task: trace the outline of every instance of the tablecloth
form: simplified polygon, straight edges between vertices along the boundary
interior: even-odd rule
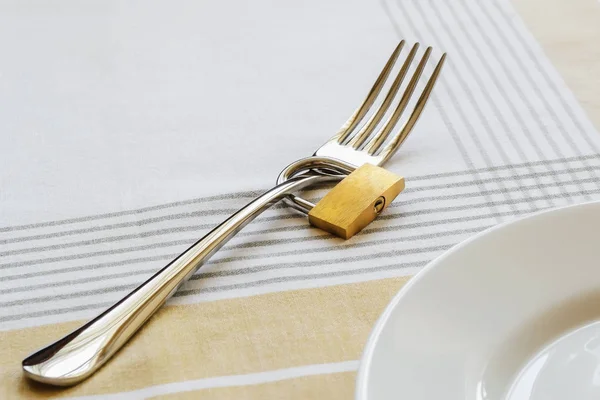
[[[594,0],[524,0],[512,3],[505,0],[366,0],[286,2],[265,0],[227,2],[146,0],[28,1],[0,0],[0,365],[0,398],[68,398],[351,399],[361,351],[376,320],[395,293],[428,262],[461,241],[496,224],[547,208],[600,199],[600,47],[600,3]],[[131,290],[217,223],[273,183],[279,170],[295,159],[309,155],[334,132],[362,99],[399,38],[434,47],[434,58],[447,51],[449,58],[431,101],[409,140],[386,167],[406,177],[407,190],[371,225],[348,242],[330,237],[283,207],[275,207],[246,228],[195,275],[121,351],[88,381],[68,389],[47,388],[22,378],[20,359],[82,324]],[[321,192],[308,190],[306,196],[317,199]]]

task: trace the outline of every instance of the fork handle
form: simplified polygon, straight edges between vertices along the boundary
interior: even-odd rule
[[[132,335],[163,305],[168,298],[235,234],[265,210],[290,193],[327,178],[313,174],[294,177],[283,183],[277,185],[252,201],[220,224],[141,285],[94,319],[52,344],[36,352],[23,360],[22,365],[25,375],[34,380],[52,385],[65,386],[76,384],[90,376],[127,342]]]

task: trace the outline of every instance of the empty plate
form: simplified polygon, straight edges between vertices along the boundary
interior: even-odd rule
[[[398,293],[378,321],[367,343],[359,371],[356,398],[362,400],[406,399],[415,400],[465,399],[469,400],[504,399],[509,400],[600,399],[600,203],[596,202],[551,210],[492,228],[457,246],[432,262]]]

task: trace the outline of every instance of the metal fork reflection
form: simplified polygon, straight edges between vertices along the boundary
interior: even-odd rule
[[[394,129],[414,92],[431,52],[431,48],[427,48],[393,112],[381,128],[375,131],[393,102],[417,52],[418,44],[412,48],[381,104],[368,119],[364,121],[382,89],[404,45],[404,40],[395,49],[365,100],[336,134],[316,151],[312,157],[294,162],[282,171],[277,185],[248,204],[215,228],[149,279],[103,313],[70,334],[40,350],[23,360],[22,366],[26,376],[37,381],[60,386],[73,385],[89,377],[126,343],[131,337],[164,303],[171,295],[235,234],[270,206],[282,199],[307,186],[320,181],[338,178],[322,171],[322,167],[337,174],[346,173],[366,163],[381,165],[395,153],[413,128],[423,109],[445,60],[445,54],[441,57],[407,121],[398,133],[389,139],[388,145],[380,149]],[[305,212],[309,211],[313,204],[297,197],[290,197],[289,201],[295,208]]]

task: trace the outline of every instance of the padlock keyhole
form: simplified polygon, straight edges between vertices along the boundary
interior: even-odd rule
[[[378,214],[382,211],[384,207],[386,202],[385,197],[381,196],[375,201],[374,206],[374,210],[376,214]]]

